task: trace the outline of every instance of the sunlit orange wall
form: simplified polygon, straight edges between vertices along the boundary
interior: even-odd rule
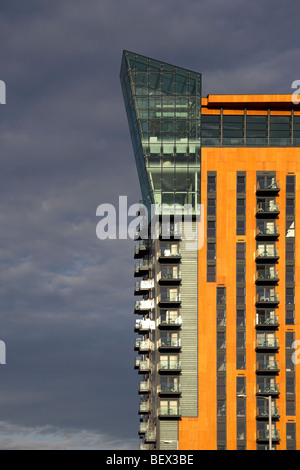
[[[236,449],[236,379],[239,374],[246,376],[247,394],[254,395],[256,390],[255,313],[255,259],[256,243],[255,236],[256,220],[255,216],[256,204],[256,171],[275,171],[281,189],[277,200],[280,206],[279,226],[280,234],[278,245],[280,257],[278,267],[280,280],[277,290],[279,294],[280,304],[278,311],[280,327],[276,334],[279,339],[280,349],[277,356],[280,364],[280,373],[277,379],[280,385],[280,397],[277,401],[280,413],[280,420],[276,425],[280,432],[281,442],[277,449],[284,450],[286,446],[286,424],[287,420],[296,422],[296,417],[286,417],[285,368],[285,332],[293,330],[296,334],[296,339],[300,339],[300,327],[299,308],[296,308],[296,325],[292,326],[285,326],[285,179],[288,172],[296,174],[296,251],[295,265],[296,305],[300,296],[300,242],[297,229],[300,218],[300,149],[294,148],[202,148],[201,183],[201,202],[206,208],[207,171],[217,171],[217,283],[206,283],[206,241],[198,253],[198,320],[199,347],[198,352],[199,414],[197,418],[182,418],[179,424],[179,449],[203,449],[208,450],[217,448],[216,431],[217,402],[216,389],[216,285],[225,284],[227,292],[227,450]],[[236,370],[236,244],[240,239],[246,243],[246,370]],[[236,236],[236,171],[247,171],[246,216],[246,236]],[[256,398],[247,398],[247,450],[256,450]],[[300,368],[296,365],[296,411],[300,412]],[[297,449],[300,449],[300,419],[297,420]],[[204,230],[206,234],[206,219]]]

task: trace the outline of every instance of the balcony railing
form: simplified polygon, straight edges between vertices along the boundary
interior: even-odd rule
[[[155,442],[156,440],[156,430],[148,430],[147,432],[146,430],[145,438],[145,442]]]
[[[162,271],[158,273],[157,280],[161,282],[168,281],[168,282],[173,281],[180,281],[181,279],[181,271],[179,270],[174,269],[171,269],[167,270],[160,270]]]
[[[142,451],[146,451],[153,450],[153,445],[144,443],[140,443],[139,446],[139,450]]]
[[[181,387],[179,383],[167,384],[163,383],[158,385],[157,390],[159,394],[180,394],[181,392]]]
[[[148,401],[144,401],[146,402],[141,402],[139,406],[139,413],[149,413],[150,411],[150,402]]]
[[[181,254],[180,253],[180,249],[179,247],[175,249],[173,249],[163,248],[158,251],[158,257],[161,258],[168,258],[172,260],[178,258],[180,258]]]
[[[172,224],[165,223],[167,224],[162,223],[160,226],[159,236],[161,240],[173,239],[180,240],[182,237],[182,229],[181,224],[176,225],[171,223]]]
[[[257,215],[261,215],[265,214],[266,215],[270,215],[268,214],[274,215],[279,213],[279,204],[277,203],[269,203],[265,202],[267,203],[261,203],[257,204],[257,210],[256,208]]]
[[[151,388],[150,383],[150,381],[148,380],[146,381],[141,381],[139,385],[139,392],[142,393],[149,393]]]
[[[173,317],[166,317],[165,318],[161,317],[158,318],[158,326],[161,327],[180,327],[182,323],[182,319],[181,316]]]
[[[274,327],[274,328],[279,326],[279,320],[278,316],[262,315],[257,315],[256,324],[257,327]]]
[[[170,292],[168,293],[161,293],[158,297],[158,301],[161,303],[169,302],[172,303],[177,303],[181,302],[181,295],[179,292],[173,293],[174,292]]]
[[[145,280],[137,281],[135,285],[135,294],[140,295],[142,295],[148,293],[153,287],[154,289],[154,280],[152,279],[148,279],[150,280]]]
[[[270,237],[275,237],[279,236],[279,226],[275,224],[272,225],[266,224],[263,226],[258,226],[256,229],[256,236],[257,238]]]
[[[277,293],[272,294],[272,293],[265,292],[263,293],[258,293],[256,296],[256,303],[263,304],[275,304],[279,303],[279,294]]]
[[[139,369],[140,365],[141,361],[142,363],[143,358],[142,356],[138,356],[135,360],[134,368],[137,369]]]
[[[149,246],[148,241],[144,240],[142,240],[136,243],[134,254],[134,258],[138,258],[143,257],[148,250]]]
[[[147,340],[143,340],[139,342],[139,351],[141,352],[150,351],[154,350],[154,346],[153,342],[148,339]]]
[[[135,277],[144,275],[145,273],[149,271],[150,267],[150,263],[146,260],[144,260],[137,263],[136,262],[135,269]]]
[[[256,340],[256,349],[279,349],[279,343],[278,338],[266,338],[262,339],[260,338]]]
[[[269,430],[259,430],[257,436],[258,440],[262,440],[265,441],[269,440]],[[280,435],[279,430],[275,429],[271,431],[271,436],[273,441],[279,441],[280,439]]]
[[[180,361],[174,360],[168,360],[164,361],[160,361],[158,364],[158,370],[163,371],[180,371],[181,369],[181,365]]]
[[[147,361],[140,361],[139,366],[139,371],[142,373],[147,373],[151,371],[151,364],[149,360],[145,360]]]
[[[167,406],[160,406],[158,410],[158,416],[161,417],[179,417],[181,413],[180,412],[180,408],[179,406],[175,406],[169,405]]]
[[[278,249],[274,247],[275,248],[270,248],[262,250],[256,250],[256,260],[262,260],[267,259],[265,260],[272,259],[276,259],[279,257],[278,253]]]
[[[135,331],[139,332],[143,331],[147,331],[154,330],[155,328],[155,322],[149,319],[144,320],[140,319],[137,319],[135,323]]]
[[[262,361],[257,361],[256,367],[256,371],[265,373],[270,372],[275,373],[279,372],[279,363],[280,362],[276,361],[260,360]]]
[[[168,349],[170,348],[177,349],[181,348],[181,338],[172,338],[168,339],[159,339],[157,343],[158,348],[161,349]]]
[[[139,433],[141,434],[145,434],[149,429],[149,422],[145,421],[141,422],[140,421],[139,429]]]
[[[279,181],[274,181],[276,180],[270,181],[262,179],[258,181],[257,184],[256,189],[258,193],[260,191],[265,192],[276,192],[280,191]]]
[[[257,407],[257,411],[256,414],[257,418],[268,418],[269,416],[269,412],[268,407],[262,406],[261,407]],[[279,412],[279,407],[272,406],[271,413],[272,418],[274,419],[278,419],[280,415]]]
[[[135,302],[135,310],[136,312],[143,311],[149,311],[154,308],[154,300],[152,299],[148,300],[144,300],[138,301]]]
[[[266,395],[279,395],[279,384],[276,383],[271,385],[272,384],[265,383],[267,384],[257,384],[256,391],[257,394]]]
[[[262,282],[278,282],[279,279],[278,274],[278,270],[271,270],[265,269],[267,270],[257,270],[256,275],[256,281],[257,283]]]

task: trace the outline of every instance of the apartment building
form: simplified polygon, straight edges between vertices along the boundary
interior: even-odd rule
[[[300,375],[295,346],[300,338],[299,324],[300,250],[297,228],[299,218],[300,138],[300,105],[293,104],[291,95],[201,95],[201,74],[124,50],[120,77],[143,201],[149,215],[154,205],[156,217],[148,219],[148,230],[136,233],[135,260],[135,349],[137,353],[135,367],[141,378],[138,392],[141,400],[139,404],[141,449],[190,450],[287,450],[300,449],[299,391]],[[184,214],[188,206],[189,217],[177,217],[178,213]],[[198,243],[190,243],[195,232],[198,236]],[[168,212],[170,223],[163,223]]]

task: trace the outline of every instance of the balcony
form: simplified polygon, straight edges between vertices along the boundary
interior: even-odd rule
[[[150,402],[148,401],[142,401],[139,405],[139,409],[138,413],[141,414],[149,414],[150,412]]]
[[[181,370],[181,364],[179,360],[163,360],[158,363],[158,371],[161,373],[179,373]]]
[[[166,223],[162,222],[159,229],[159,239],[162,240],[181,240],[182,238],[182,224]]]
[[[135,351],[138,351],[139,349],[139,345],[142,339],[141,338],[137,338],[135,341],[134,348]]]
[[[144,380],[139,383],[139,394],[147,394],[151,392],[151,385],[149,380]]]
[[[179,269],[165,266],[162,266],[162,270],[158,273],[157,278],[158,282],[162,285],[163,284],[179,284],[181,281],[181,272]]]
[[[261,202],[257,204],[256,213],[256,217],[259,218],[272,218],[277,217],[280,213],[279,209],[279,205],[278,203],[270,202]]]
[[[141,443],[139,446],[139,450],[141,451],[145,451],[154,450],[153,447],[153,445],[144,443]]]
[[[159,339],[157,343],[157,346],[160,351],[169,350],[176,350],[176,351],[181,349],[181,339],[179,338],[170,338],[168,339]]]
[[[178,292],[168,292],[166,293],[161,293],[158,297],[158,301],[160,306],[164,306],[166,304],[165,306],[170,306],[171,305],[175,306],[179,306],[181,302],[181,294]]]
[[[279,363],[278,361],[270,360],[260,360],[262,361],[257,361],[256,368],[256,373],[262,373],[267,374],[271,373],[272,374],[276,374],[280,371],[279,367]]]
[[[142,356],[138,356],[135,360],[134,367],[134,369],[139,369],[140,365],[140,364],[143,360],[143,357]]]
[[[167,316],[163,315],[165,316],[160,316],[157,321],[159,329],[172,329],[176,328],[176,329],[180,328],[182,323],[182,319],[181,316]]]
[[[155,322],[149,319],[141,320],[143,319],[139,319],[135,321],[135,324],[134,331],[139,333],[148,332],[155,329]]]
[[[266,224],[259,225],[256,229],[256,240],[270,240],[277,239],[279,236],[279,226],[275,224],[270,224],[264,223]]]
[[[144,439],[145,439],[145,442],[149,444],[150,443],[155,443],[156,441],[156,430],[150,430],[146,431]]]
[[[141,261],[135,265],[135,270],[134,277],[137,277],[144,276],[148,273],[149,273],[150,268],[150,264],[148,260],[145,260]]]
[[[275,306],[279,304],[279,295],[278,293],[262,292],[263,293],[258,293],[256,296],[256,306],[262,306],[260,307],[269,306]]]
[[[135,232],[134,236],[134,240],[138,241],[139,240],[146,240],[148,237],[148,228],[142,225],[143,226],[138,226]]]
[[[279,181],[275,181],[273,178],[272,180],[266,179],[260,179],[257,183],[256,190],[256,194],[261,196],[265,195],[278,194],[280,190]]]
[[[148,360],[142,360],[144,361],[140,361],[139,365],[139,369],[138,373],[141,374],[146,374],[150,373],[152,369],[152,365],[150,361]]]
[[[181,258],[180,250],[179,246],[175,246],[177,247],[165,248],[161,248],[158,252],[158,260],[162,263],[170,263],[179,262]]]
[[[255,281],[257,285],[266,284],[273,284],[279,282],[278,270],[271,269],[265,268],[267,269],[258,269],[256,273],[256,277]]]
[[[180,419],[181,415],[180,411],[180,407],[178,406],[166,405],[168,406],[160,406],[158,409],[158,417],[161,419],[165,418],[170,419]]]
[[[149,245],[148,241],[144,240],[138,241],[135,247],[134,256],[135,259],[142,258],[147,254],[149,249]]]
[[[260,338],[256,340],[255,350],[278,350],[279,348],[279,343],[278,338],[268,338],[260,339]]]
[[[140,422],[139,430],[139,434],[145,434],[149,429],[149,422],[147,421],[144,421]]]
[[[256,250],[256,254],[255,259],[256,262],[273,262],[278,260],[279,258],[278,249],[275,247],[271,247],[264,249],[260,249]]]
[[[157,390],[158,394],[161,396],[173,395],[176,396],[181,394],[181,387],[179,383],[175,383],[169,384],[164,383],[158,385]]]
[[[267,406],[258,406],[256,409],[256,419],[262,420],[269,419],[269,407]],[[277,406],[272,406],[271,412],[272,418],[272,420],[276,420],[280,418],[279,409],[279,407]]]
[[[256,323],[256,327],[257,329],[261,328],[266,329],[266,328],[270,329],[274,329],[279,327],[279,318],[277,315],[263,314],[257,314]]]
[[[134,295],[147,295],[154,287],[154,280],[152,279],[148,279],[150,280],[145,280],[137,281],[135,287]]]
[[[146,353],[154,350],[154,346],[153,342],[148,339],[147,340],[143,340],[139,341],[139,351],[142,353]]]
[[[154,300],[152,299],[148,299],[150,300],[146,300],[136,301],[135,304],[135,314],[145,314],[150,313],[150,312],[154,307]]]
[[[265,383],[263,384],[257,384],[256,390],[256,394],[259,396],[268,396],[270,395],[275,396],[279,396],[280,392],[279,391],[279,384],[275,383],[276,384]]]
[[[269,441],[269,430],[259,430],[257,436],[257,442],[264,443],[268,443]],[[275,429],[274,428],[271,432],[272,441],[273,445],[276,441],[278,443],[280,440],[280,435],[279,430]]]

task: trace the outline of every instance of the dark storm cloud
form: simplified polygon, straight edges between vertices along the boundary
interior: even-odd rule
[[[128,195],[129,205],[141,199],[119,81],[119,73],[122,50],[127,49],[202,72],[205,92],[274,92],[289,93],[292,81],[300,78],[297,1],[189,0],[90,0],[86,2],[75,0],[54,0],[50,2],[2,0],[0,13],[1,77],[7,84],[7,106],[0,106],[0,241],[0,338],[7,343],[7,366],[0,369],[1,448],[133,448],[137,446],[137,378],[133,368],[133,284],[133,241],[99,241],[96,236],[96,207],[102,203],[117,204],[119,195]]]

